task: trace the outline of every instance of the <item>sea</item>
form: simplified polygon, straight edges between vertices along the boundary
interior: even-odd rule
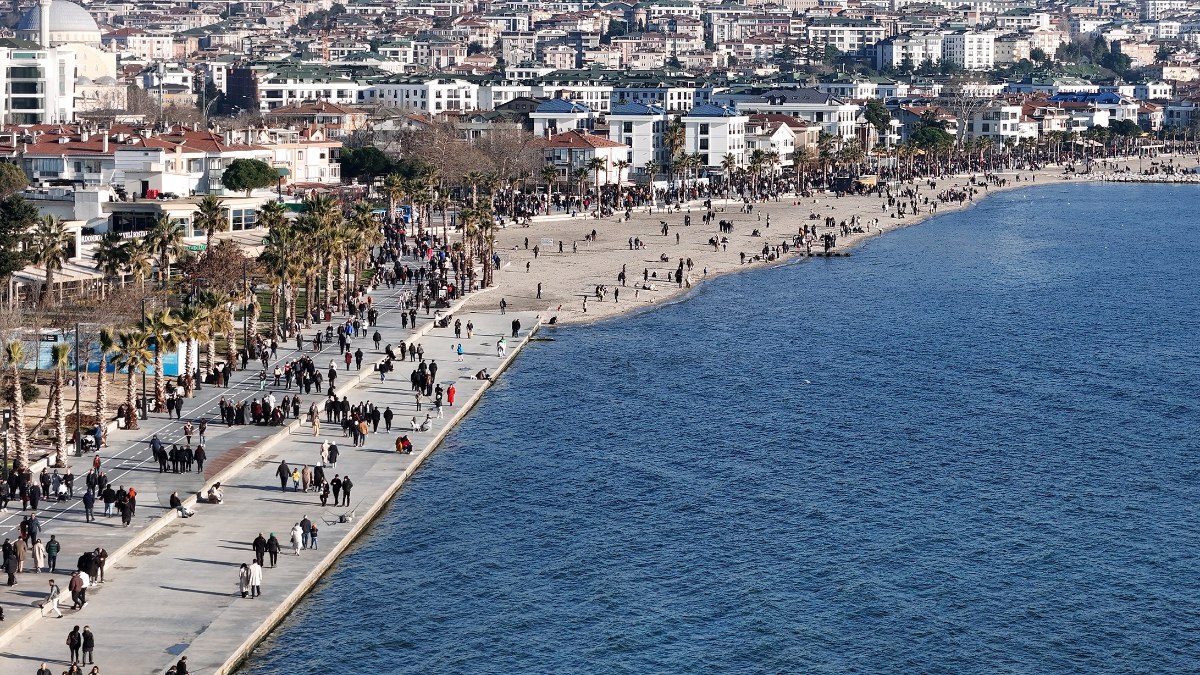
[[[870,240],[845,258],[799,260],[709,280],[680,301],[599,324],[544,330],[478,406],[396,498],[394,504],[243,667],[245,675],[356,673],[1171,673],[1200,671],[1200,220],[1195,186],[1063,183],[992,195],[972,207]]]

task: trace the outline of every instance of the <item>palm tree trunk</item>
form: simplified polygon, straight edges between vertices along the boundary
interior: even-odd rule
[[[63,394],[64,374],[62,368],[55,368],[53,390],[53,418],[55,437],[55,448],[54,467],[66,467],[64,450],[66,445],[66,413],[63,401]]]
[[[279,338],[279,329],[280,319],[279,315],[280,301],[280,296],[283,292],[283,284],[277,286],[272,290],[271,299],[271,314],[272,318],[271,337],[276,340]]]
[[[205,369],[206,373],[211,373],[216,355],[215,332],[211,325],[208,329],[206,343],[206,362]],[[210,320],[215,321],[215,316]]]
[[[194,385],[193,378],[193,371],[191,364],[194,351],[194,341],[189,337],[185,336],[185,355],[184,362],[182,367],[184,371],[184,393],[187,398],[192,398]]]
[[[24,403],[19,371],[17,364],[13,364],[10,376],[11,390],[10,402],[13,410],[14,442],[15,455],[13,461],[14,470],[23,471],[28,468],[29,464],[27,431],[24,419]]]
[[[163,369],[163,355],[160,346],[156,344],[154,348],[154,395],[155,397],[154,412],[163,412],[163,404],[165,401],[165,379]]]
[[[137,415],[134,407],[136,391],[134,372],[134,368],[129,368],[127,375],[126,397],[125,401],[126,417],[127,425],[126,430],[135,430],[139,428]]]
[[[98,425],[103,425],[105,417],[105,411],[107,404],[107,383],[104,376],[107,368],[107,354],[101,353],[99,359],[97,378],[97,388],[95,410],[95,416]]]
[[[237,344],[237,335],[238,331],[236,326],[234,314],[232,307],[227,310],[224,331],[227,344],[226,357],[227,363],[232,371],[237,362],[236,358],[238,349]]]

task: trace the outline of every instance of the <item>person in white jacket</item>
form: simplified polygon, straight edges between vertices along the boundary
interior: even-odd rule
[[[261,588],[263,573],[263,568],[255,559],[249,566],[249,583],[251,595],[249,596],[252,598],[262,595]]]
[[[299,553],[303,536],[302,529],[299,523],[296,523],[291,532],[291,542],[296,556],[301,555]]]

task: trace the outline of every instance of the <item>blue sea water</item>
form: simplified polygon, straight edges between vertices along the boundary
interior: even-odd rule
[[[871,241],[848,258],[806,261],[718,279],[700,286],[686,301],[594,326],[554,330],[555,342],[534,343],[402,493],[388,512],[250,661],[245,673],[811,673],[1195,672],[1200,669],[1200,537],[1198,531],[1200,232],[1194,187],[1063,184],[1002,194],[977,205]]]

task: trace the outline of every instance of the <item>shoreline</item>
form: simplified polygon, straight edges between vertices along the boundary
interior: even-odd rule
[[[174,559],[204,563],[195,569],[197,575],[217,571],[211,565],[237,565],[228,554],[214,549],[239,547],[215,544],[211,537],[247,538],[255,528],[282,530],[286,541],[285,520],[301,517],[294,500],[267,499],[262,493],[276,497],[269,475],[281,456],[293,461],[297,452],[312,453],[306,425],[296,424],[255,441],[247,451],[204,482],[208,485],[219,476],[228,482],[227,504],[256,504],[258,508],[227,506],[199,506],[197,511],[208,518],[183,521],[169,510],[160,514],[152,501],[147,506],[157,514],[146,535],[121,547],[127,560],[111,559],[120,596],[110,598],[105,586],[77,622],[105,625],[96,612],[120,610],[130,604],[130,590],[138,598],[134,610],[152,612],[165,598],[184,603],[187,615],[179,619],[187,629],[172,624],[170,642],[184,647],[167,662],[159,644],[149,645],[149,654],[130,647],[127,666],[153,672],[162,672],[182,653],[191,657],[191,669],[219,673],[234,673],[332,568],[346,548],[364,534],[403,486],[482,397],[491,383],[476,382],[474,387],[462,373],[486,362],[496,366],[495,375],[501,374],[552,315],[561,326],[585,325],[686,300],[706,280],[731,273],[795,264],[809,257],[794,249],[770,261],[740,263],[740,252],[759,250],[772,239],[749,236],[752,223],[763,223],[764,234],[789,237],[801,223],[811,223],[803,210],[843,220],[859,214],[864,220],[879,217],[879,227],[840,238],[835,251],[845,256],[874,238],[943,214],[973,207],[996,192],[1074,182],[1106,182],[1095,175],[1063,177],[1061,171],[1038,171],[1036,180],[982,188],[974,200],[939,206],[937,213],[924,212],[894,219],[880,209],[880,197],[818,195],[808,200],[780,197],[779,201],[755,203],[752,215],[727,210],[734,204],[714,200],[714,208],[727,208],[716,216],[737,223],[727,251],[714,251],[706,242],[716,225],[682,227],[683,215],[689,212],[698,219],[702,210],[696,202],[673,214],[637,212],[629,222],[613,223],[613,219],[548,217],[527,228],[508,228],[497,233],[497,251],[504,261],[493,286],[465,297],[452,313],[480,322],[480,338],[486,321],[488,340],[507,334],[507,318],[495,310],[500,298],[508,299],[508,313],[527,322],[520,342],[514,340],[507,355],[497,363],[477,337],[471,368],[462,368],[454,381],[463,388],[461,408],[457,405],[429,438],[420,438],[419,451],[403,457],[388,451],[387,445],[361,453],[347,446],[346,461],[362,479],[358,494],[370,493],[359,506],[361,513],[343,533],[326,524],[326,545],[319,558],[304,557],[305,569],[288,570],[286,579],[276,579],[273,569],[266,583],[285,592],[281,595],[272,594],[274,604],[264,617],[243,600],[233,600],[226,579],[179,578],[179,582],[201,586],[193,590],[156,585],[143,600],[140,590],[163,580],[154,576],[159,551],[170,549]],[[711,266],[707,275],[695,275],[690,288],[658,279],[657,288],[635,301],[588,303],[592,311],[585,314],[577,305],[568,308],[567,301],[582,294],[595,279],[614,277],[621,266],[634,262],[648,270],[662,263],[644,259],[654,250],[671,252],[668,261],[695,257],[697,270]],[[54,623],[37,621],[37,609],[3,625],[0,641],[11,655],[22,654],[21,658],[37,660],[60,653],[43,645],[61,645],[61,636],[47,634],[47,629],[58,629]],[[568,223],[581,233],[598,230],[597,241],[573,254],[564,244],[564,254],[526,255],[521,239],[563,234]],[[369,368],[338,387],[340,392],[379,401],[412,399],[395,380],[388,387],[374,386]],[[406,342],[416,335],[431,346],[452,341],[446,329],[435,329],[427,322],[420,330],[399,332],[399,327],[390,326],[389,340],[402,336]],[[117,614],[135,635],[163,634],[163,624],[143,624],[136,615]],[[970,175],[935,178],[939,191],[969,183]],[[673,238],[650,234],[664,218],[681,237],[674,245]],[[535,282],[549,286],[550,304],[538,301],[529,290]],[[636,236],[648,242],[645,250],[626,249],[623,239]],[[766,229],[762,214],[779,219],[775,232]],[[383,474],[370,483],[357,464]],[[202,553],[189,552],[205,534],[209,539]],[[199,596],[162,593],[160,589],[203,594]],[[120,643],[105,635],[106,652]],[[275,513],[274,525],[264,526],[261,522]],[[538,280],[548,273],[553,284]],[[992,174],[1009,179],[1014,173]],[[208,560],[220,554],[229,560]],[[175,633],[186,630],[192,634],[180,637]],[[181,551],[192,558],[178,558]],[[532,273],[536,262],[540,275]],[[549,264],[542,256],[558,262]]]
[[[683,258],[695,261],[690,278],[692,288],[721,275],[808,258],[789,243],[801,225],[814,223],[803,210],[816,214],[819,231],[839,234],[832,258],[851,255],[860,244],[892,231],[921,223],[930,218],[970,208],[999,192],[1081,182],[1098,184],[1135,182],[1188,185],[1200,182],[1200,176],[1146,176],[1112,173],[1068,174],[1059,166],[1036,171],[1008,171],[989,174],[1009,181],[1004,185],[975,184],[975,198],[960,203],[939,201],[936,214],[925,207],[921,212],[894,219],[880,206],[886,202],[877,196],[841,196],[817,194],[812,197],[780,196],[778,201],[755,202],[753,214],[739,213],[740,201],[713,198],[714,218],[734,221],[728,251],[714,251],[707,241],[716,231],[716,225],[693,224],[689,227],[682,226],[684,214],[698,221],[704,212],[702,199],[684,204],[681,211],[635,209],[631,220],[561,215],[541,216],[527,227],[510,227],[497,231],[496,252],[502,259],[492,299],[506,298],[510,306],[545,314],[548,327],[587,324],[649,308],[687,294],[691,289],[686,283],[681,287],[660,277],[648,280],[656,288],[632,299],[634,286],[620,287],[616,275],[625,266],[631,282],[642,283],[636,267],[659,272]],[[965,174],[933,178],[937,188],[929,191],[928,180],[901,184],[901,188],[918,187],[920,199],[933,198],[942,190],[969,187],[971,176],[982,179],[983,174]],[[863,222],[878,218],[878,226],[864,232],[842,236],[838,228],[825,228],[822,220],[830,215],[840,222],[857,215]],[[778,246],[786,235],[791,250],[770,261],[749,260],[767,244]],[[619,302],[597,300],[592,292],[597,282],[622,291]],[[555,250],[534,255],[532,245],[563,241],[564,254]],[[646,250],[628,250],[627,241],[635,236],[647,244]],[[669,235],[681,234],[679,242],[656,232],[664,220],[670,227]],[[494,308],[473,297],[466,306],[477,311]],[[582,236],[594,229],[599,233],[596,242],[585,242]],[[589,295],[586,314],[582,309],[581,296]],[[542,284],[543,299],[537,299],[536,285]],[[756,227],[763,233],[759,238],[748,235]],[[1112,180],[1113,176],[1154,180]],[[740,252],[747,252],[747,263],[739,263]],[[568,228],[580,236],[567,240]],[[653,259],[663,255],[668,255],[668,263]],[[812,257],[817,257],[818,245],[814,243]],[[570,251],[573,244],[579,247],[577,254]],[[762,215],[771,218],[771,229]]]

